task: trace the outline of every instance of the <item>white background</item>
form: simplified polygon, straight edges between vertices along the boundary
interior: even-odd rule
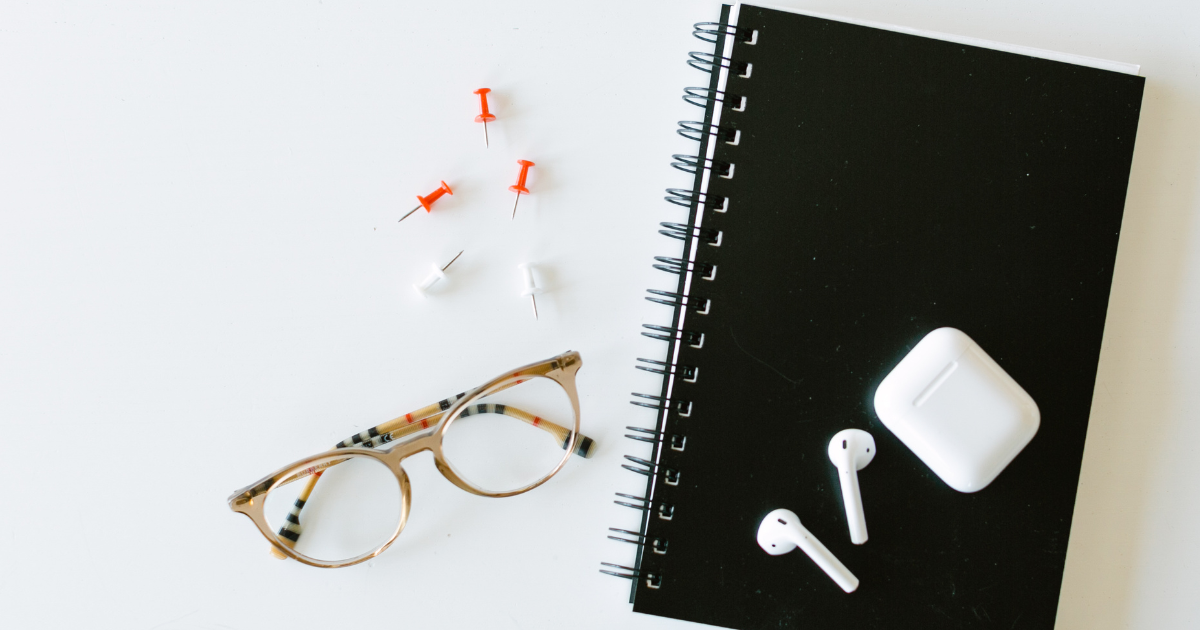
[[[645,287],[669,288],[674,277],[651,269],[651,258],[676,249],[655,227],[684,215],[661,199],[663,187],[686,187],[691,178],[668,167],[669,156],[696,146],[674,134],[675,121],[699,116],[680,91],[707,78],[684,64],[687,51],[708,49],[690,34],[691,23],[717,18],[716,2],[546,2],[535,2],[82,4],[6,2],[0,4],[0,590],[0,626],[7,628],[421,628],[679,628],[690,624],[629,613],[628,582],[599,574],[599,562],[631,563],[633,547],[604,539],[609,526],[636,529],[637,513],[612,504],[613,492],[639,492],[642,479],[619,468],[622,454],[642,448],[623,438],[625,424],[649,424],[651,416],[627,403],[629,391],[655,391],[657,379],[632,368],[636,356],[661,358],[662,344],[638,336],[640,323],[665,321],[667,309],[643,301]],[[1146,92],[1057,628],[1192,628],[1200,624],[1197,475],[1200,272],[1197,187],[1200,170],[1200,5],[1189,1],[862,1],[788,3],[806,9],[1142,64]],[[484,381],[504,370],[569,349],[581,350],[584,430],[598,441],[598,453],[530,494],[500,501],[469,496],[440,478],[426,454],[406,464],[415,488],[412,519],[397,544],[370,564],[325,571],[272,559],[251,523],[224,505],[229,492],[359,430]],[[540,264],[542,320],[534,322],[516,268],[524,260]],[[422,301],[409,285],[465,247],[438,294]],[[431,213],[395,221],[442,178],[455,188]],[[492,148],[484,150],[473,89],[492,87]],[[520,158],[536,161],[515,222],[508,219]]]

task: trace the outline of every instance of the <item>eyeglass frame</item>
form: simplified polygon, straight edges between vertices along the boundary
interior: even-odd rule
[[[449,407],[431,417],[441,416],[436,423],[416,431],[386,449],[343,446],[345,440],[336,447],[298,460],[233,493],[228,499],[230,510],[248,517],[271,545],[274,552],[314,567],[335,568],[350,566],[372,559],[390,547],[405,528],[411,507],[411,483],[401,464],[404,459],[427,450],[433,454],[435,466],[444,477],[459,488],[476,495],[497,498],[509,497],[525,493],[545,483],[562,469],[573,454],[589,457],[593,441],[580,433],[580,405],[575,379],[582,362],[579,352],[568,351],[555,357],[526,365],[492,379],[480,386],[462,393]],[[374,459],[385,465],[398,481],[402,499],[400,518],[390,538],[373,551],[340,561],[323,561],[304,555],[282,541],[266,518],[264,509],[267,495],[278,487],[298,481],[340,461],[306,472],[312,463],[343,455],[350,457],[360,456]],[[518,489],[500,492],[489,491],[474,485],[454,470],[443,451],[443,437],[449,429],[475,401],[530,379],[547,378],[557,383],[568,394],[575,421],[569,430],[548,421],[541,421],[542,428],[554,434],[554,427],[569,431],[563,445],[564,455],[555,468],[538,480]]]

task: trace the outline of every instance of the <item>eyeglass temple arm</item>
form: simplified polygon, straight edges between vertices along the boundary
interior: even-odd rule
[[[445,410],[466,394],[460,394],[386,422],[344,440],[335,445],[333,450],[352,447],[374,448],[395,440],[436,426],[441,420]],[[572,431],[567,428],[519,409],[501,404],[481,403],[464,410],[459,417],[466,417],[483,413],[495,413],[516,418],[547,432],[559,442],[562,448],[566,448]],[[274,487],[285,485],[309,476],[319,477],[319,472],[344,460],[334,460],[297,473]],[[590,457],[595,441],[579,433],[573,453],[586,458]],[[265,493],[269,486],[265,484],[251,491],[253,497]]]
[[[464,392],[386,422],[339,442],[334,448],[344,448],[354,446],[373,448],[402,437],[436,426],[441,420],[444,413],[456,402],[472,392]],[[481,413],[494,413],[513,417],[546,431],[558,440],[563,449],[567,447],[571,432],[567,428],[519,409],[500,404],[480,403],[469,407],[461,413],[460,418]],[[595,442],[590,438],[579,433],[573,453],[588,458]],[[493,394],[526,381],[519,380],[497,390]],[[488,407],[488,411],[480,411],[484,407]]]
[[[569,444],[572,431],[553,422],[511,406],[495,403],[480,403],[466,407],[458,417],[465,418],[473,415],[486,414],[498,414],[513,417],[551,434],[565,450]],[[594,443],[592,439],[582,434],[578,434],[573,454],[586,458],[590,457]]]
[[[289,512],[285,517],[285,523],[278,531],[280,542],[290,547],[294,547],[302,532],[302,528],[299,519],[300,513],[312,492],[323,471],[311,475]],[[284,560],[288,557],[273,546],[269,550],[274,557]]]
[[[447,398],[386,422],[339,442],[334,448],[343,448],[360,445],[367,448],[372,448],[395,439],[436,426],[444,412],[448,410],[454,403],[476,390],[471,390]],[[519,380],[497,390],[501,391],[525,381]]]

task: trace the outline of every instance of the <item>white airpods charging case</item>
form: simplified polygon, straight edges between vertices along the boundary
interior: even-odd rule
[[[976,492],[991,483],[1035,435],[1040,424],[1040,414],[1035,402],[987,353],[962,331],[948,327],[934,330],[923,338],[882,381],[875,393],[874,406],[879,419],[937,475],[953,489],[966,493]]]

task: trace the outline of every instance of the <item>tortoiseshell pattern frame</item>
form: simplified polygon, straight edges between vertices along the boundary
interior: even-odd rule
[[[331,451],[325,451],[297,461],[232,494],[228,500],[229,508],[251,519],[279,557],[289,557],[308,565],[323,568],[336,568],[350,566],[373,558],[388,548],[404,529],[409,513],[411,501],[411,483],[401,464],[406,457],[425,451],[431,451],[437,468],[450,482],[462,489],[476,495],[500,498],[518,495],[538,487],[559,472],[573,453],[586,457],[590,456],[593,441],[580,433],[580,405],[575,380],[582,363],[579,352],[569,351],[558,356],[522,367],[498,377],[476,388],[392,420],[342,441]],[[324,469],[345,460],[329,459],[342,454],[372,458],[384,464],[398,480],[402,499],[399,523],[389,539],[373,550],[352,558],[332,562],[312,558],[294,550],[294,543],[299,534],[288,536],[285,527],[276,534],[266,520],[264,509],[266,494],[278,487],[309,476],[309,485],[301,494],[291,515],[296,515]],[[564,455],[556,467],[539,480],[517,489],[503,492],[490,491],[474,485],[456,472],[443,453],[443,437],[454,422],[473,413],[500,413],[516,417],[561,439]],[[532,378],[547,378],[556,382],[568,395],[573,411],[573,425],[565,427],[516,409],[499,409],[478,409],[474,402]],[[378,447],[405,436],[412,436],[387,448]]]

